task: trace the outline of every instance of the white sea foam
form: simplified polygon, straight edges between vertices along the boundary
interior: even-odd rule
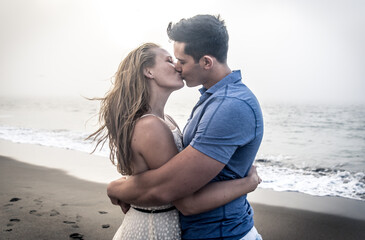
[[[293,169],[285,167],[281,167],[260,163],[256,163],[259,174],[264,181],[260,184],[260,188],[269,188],[278,191],[291,191],[304,193],[317,196],[335,196],[361,200],[365,200],[365,173],[363,172],[352,173],[344,170],[319,170]]]
[[[80,151],[83,152],[91,153],[96,145],[90,140],[85,140],[89,134],[85,133],[66,130],[46,130],[25,128],[21,128],[6,126],[0,126],[0,138],[6,140],[18,143],[22,143],[39,145],[51,147],[61,148]],[[107,148],[104,148],[95,152],[96,155],[105,156],[109,156],[109,152]]]

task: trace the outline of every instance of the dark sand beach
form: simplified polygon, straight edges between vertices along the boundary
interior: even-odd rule
[[[106,195],[106,184],[85,181],[71,176],[60,170],[37,166],[18,161],[10,156],[0,156],[0,206],[1,210],[0,223],[0,239],[111,239],[122,221],[123,216],[121,210],[110,203]],[[312,239],[365,239],[365,229],[364,202],[337,198],[312,197],[304,194],[275,192],[258,189],[251,201],[255,211],[255,226],[265,239]],[[305,210],[306,206],[314,206],[312,211]],[[339,210],[334,212],[325,210],[331,208]],[[287,201],[290,208],[283,207]],[[351,211],[359,214],[352,217]],[[23,144],[18,144],[20,152]],[[298,208],[294,207],[297,200]],[[44,146],[44,151],[50,151]],[[268,205],[271,201],[273,205]]]
[[[1,235],[0,239],[111,239],[122,220],[122,215],[121,211],[110,203],[106,195],[106,185],[85,181],[66,175],[63,171],[36,166],[16,161],[1,156],[0,161],[0,186],[1,218],[0,216]]]

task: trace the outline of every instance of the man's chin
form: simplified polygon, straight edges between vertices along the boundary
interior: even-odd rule
[[[185,86],[190,87],[195,87],[201,85],[199,84],[186,82],[184,79],[185,83]]]

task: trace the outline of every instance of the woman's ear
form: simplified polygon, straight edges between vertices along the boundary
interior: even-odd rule
[[[145,68],[144,71],[145,78],[146,77],[150,79],[153,79],[153,75],[150,70],[149,68]]]
[[[213,59],[212,57],[208,55],[204,55],[200,60],[199,62],[200,66],[206,70],[207,70],[212,68],[214,64]]]

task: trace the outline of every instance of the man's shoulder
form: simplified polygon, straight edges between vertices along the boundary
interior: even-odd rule
[[[231,84],[227,85],[223,88],[213,94],[211,97],[207,107],[213,109],[217,108],[221,109],[223,114],[227,114],[227,112],[235,113],[236,115],[252,113],[253,115],[257,115],[262,116],[260,105],[256,97],[250,89],[244,84],[241,82],[237,84]]]
[[[240,82],[233,84],[229,84],[220,89],[211,96],[211,100],[214,101],[224,101],[234,105],[237,104],[241,104],[244,102],[249,105],[257,105],[258,103],[257,99],[253,92],[244,84],[241,82]]]
[[[216,91],[213,95],[213,96],[222,97],[220,96],[235,97],[242,97],[246,95],[254,95],[252,91],[242,82],[240,81],[236,81],[236,82],[228,84],[225,85]]]

